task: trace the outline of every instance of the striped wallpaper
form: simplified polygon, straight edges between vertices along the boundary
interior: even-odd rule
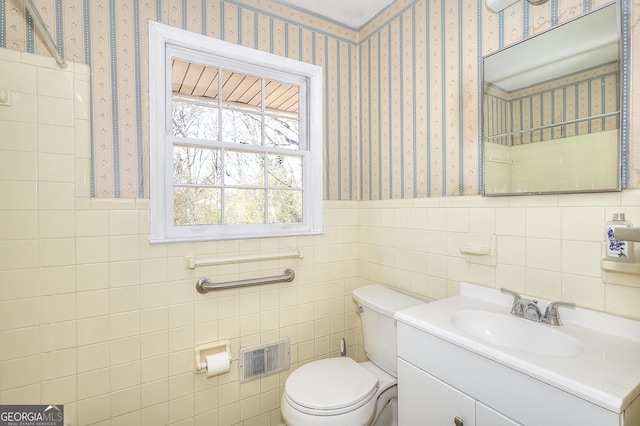
[[[324,199],[341,200],[410,198],[477,194],[481,191],[479,135],[480,63],[483,55],[610,2],[606,0],[552,0],[541,6],[530,6],[526,1],[518,2],[497,14],[485,8],[483,0],[397,0],[360,30],[354,30],[269,0],[36,0],[37,6],[66,60],[91,64],[93,107],[93,194],[97,197],[148,197],[149,183],[147,83],[148,19],[322,66],[325,72]],[[48,51],[26,18],[20,0],[0,1],[0,47],[46,55]],[[627,123],[630,140],[638,141],[625,148],[625,162],[629,164],[627,187],[640,187],[639,132]],[[639,2],[620,1],[631,10],[630,29],[638,19]],[[638,71],[628,74],[627,87],[640,87]],[[638,58],[638,46],[632,46],[632,58]]]
[[[483,115],[488,118],[483,132],[490,142],[509,146],[526,144],[617,129],[619,120],[615,114],[618,110],[618,71],[617,62],[571,75],[520,90],[509,92],[487,85],[484,96]],[[547,126],[583,118],[583,121],[552,127]],[[545,130],[531,130],[546,126]],[[599,117],[588,120],[589,117]]]

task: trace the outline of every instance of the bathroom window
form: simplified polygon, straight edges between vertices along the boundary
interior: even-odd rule
[[[322,232],[321,111],[321,72],[319,67],[269,54],[152,22],[150,27],[151,235],[151,242],[213,240],[313,234]]]

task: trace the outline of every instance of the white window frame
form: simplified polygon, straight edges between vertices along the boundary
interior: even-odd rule
[[[318,66],[264,52],[150,21],[149,32],[150,169],[150,243],[239,239],[319,234],[323,232],[322,179],[322,69]],[[295,154],[303,154],[303,221],[298,223],[257,224],[243,225],[201,225],[175,226],[173,214],[173,150],[170,114],[171,110],[171,52],[179,52],[181,58],[207,58],[224,62],[238,63],[250,68],[266,71],[262,76],[286,82],[297,79],[306,81],[307,90],[300,99],[306,98],[306,108],[301,105],[300,148]]]

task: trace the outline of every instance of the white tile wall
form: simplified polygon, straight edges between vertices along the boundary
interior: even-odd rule
[[[557,195],[530,197],[485,198],[476,196],[456,201],[463,207],[449,208],[450,200],[440,199],[423,207],[422,200],[409,201],[409,209],[414,220],[405,222],[372,220],[384,210],[407,209],[407,201],[361,202],[358,206],[360,225],[359,235],[395,235],[407,232],[422,241],[399,246],[391,239],[376,240],[360,238],[361,279],[376,282],[406,291],[405,277],[412,277],[409,293],[436,299],[456,294],[458,281],[463,279],[493,287],[507,287],[520,292],[547,299],[573,301],[584,307],[611,312],[640,319],[640,276],[636,286],[621,286],[603,283],[600,266],[605,224],[614,212],[625,212],[631,222],[640,224],[639,190],[618,193]],[[469,232],[482,232],[495,233],[498,241],[498,254],[496,267],[467,264],[459,253],[459,246]],[[427,266],[420,270],[412,269],[411,262],[397,261],[402,255],[412,259],[427,259]],[[422,233],[419,217],[433,218],[432,228],[448,230]],[[378,272],[383,259],[395,259],[381,276]],[[627,298],[618,297],[622,292]]]
[[[487,168],[486,172],[485,187],[487,193],[510,193],[548,191],[609,189],[617,187],[616,174],[618,159],[617,147],[618,130],[612,130],[596,133],[510,147],[491,143],[486,145]],[[514,164],[504,164],[512,160]]]

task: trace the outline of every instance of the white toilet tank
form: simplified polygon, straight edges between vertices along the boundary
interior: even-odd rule
[[[394,316],[396,312],[425,302],[378,285],[369,285],[356,289],[352,293],[360,308],[364,337],[365,352],[370,360],[379,367],[397,378],[397,325]]]

